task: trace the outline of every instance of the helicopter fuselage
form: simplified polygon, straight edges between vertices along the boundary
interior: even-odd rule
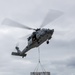
[[[31,49],[37,47],[38,47],[43,43],[46,41],[49,41],[52,37],[54,30],[55,29],[37,29],[36,31],[32,33],[32,35],[28,37],[28,45],[24,48],[22,52],[19,50],[20,49],[16,47],[17,53],[16,52],[12,52],[12,55],[20,56],[25,57],[26,56],[26,52],[27,52]]]
[[[43,43],[46,41],[51,39],[54,31],[54,29],[50,30],[51,29],[40,29],[36,31],[32,33],[32,34],[28,39],[28,44],[24,50],[23,49],[22,53],[26,53],[28,51],[33,48],[38,47]]]
[[[38,47],[43,43],[46,41],[48,42],[52,37],[54,30],[55,29],[37,29],[36,31],[32,33],[32,35],[28,37],[28,45],[22,50],[24,51],[20,51],[19,48],[20,47],[16,47],[17,52],[12,52],[12,55],[20,56],[25,57],[26,56],[26,52],[33,48]],[[48,44],[48,43],[47,42],[47,44]]]

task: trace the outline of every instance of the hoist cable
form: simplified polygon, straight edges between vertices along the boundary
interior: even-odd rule
[[[41,68],[43,72],[47,72],[46,71],[41,63],[40,58],[40,48],[38,46],[38,63],[34,71],[34,72],[38,72],[39,66]]]

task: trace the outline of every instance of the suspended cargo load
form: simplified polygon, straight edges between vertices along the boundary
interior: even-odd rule
[[[30,75],[50,75],[50,72],[31,72]]]
[[[34,71],[35,72],[30,72],[30,75],[50,75],[50,72],[46,71],[41,63],[40,58],[40,50],[38,46],[38,63]]]

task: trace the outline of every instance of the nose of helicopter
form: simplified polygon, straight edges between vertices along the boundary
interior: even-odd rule
[[[54,29],[51,30],[54,32]]]
[[[54,31],[54,29],[52,29],[51,31],[50,29],[50,34],[53,35]]]

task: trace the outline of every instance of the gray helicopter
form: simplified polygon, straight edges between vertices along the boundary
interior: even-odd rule
[[[36,29],[29,27],[14,21],[10,19],[5,19],[2,24],[5,25],[7,25],[15,27],[23,28],[31,30],[35,30],[34,31],[27,39],[28,40],[28,44],[21,52],[18,46],[17,46],[14,48],[18,51],[17,52],[13,52],[11,53],[12,55],[25,57],[27,54],[26,54],[29,50],[33,48],[38,47],[43,43],[46,41],[47,44],[49,44],[49,40],[51,39],[54,32],[54,29],[50,29],[42,28],[45,26],[59,17],[63,14],[61,11],[56,10],[53,10],[49,11],[44,20],[40,27]]]

